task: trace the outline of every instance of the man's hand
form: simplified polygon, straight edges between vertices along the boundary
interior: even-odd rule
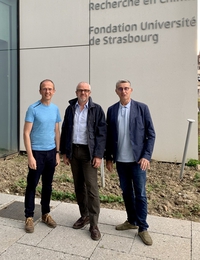
[[[66,154],[63,155],[63,160],[64,164],[69,165],[70,165],[70,161],[69,158],[66,157]]]
[[[150,163],[147,159],[143,158],[141,158],[138,163],[139,165],[140,163],[140,168],[144,171],[148,169],[150,169]]]
[[[106,161],[106,167],[110,173],[111,172],[113,171],[113,162],[111,161]]]
[[[56,166],[60,164],[60,157],[59,153],[56,153]]]
[[[31,169],[36,170],[37,168],[37,166],[35,158],[32,156],[28,156],[28,164],[30,168]]]
[[[101,164],[102,159],[97,157],[94,157],[92,162],[92,166],[95,168],[99,168]]]

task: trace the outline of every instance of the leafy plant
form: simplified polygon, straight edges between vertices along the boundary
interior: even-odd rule
[[[176,211],[171,215],[175,218],[182,219],[183,217],[183,216],[180,212]]]
[[[18,187],[25,189],[27,184],[26,180],[24,179],[20,179],[17,183],[16,181],[16,186],[20,186]]]
[[[188,166],[194,166],[194,167],[199,164],[200,164],[200,161],[195,159],[192,159],[188,160],[189,161],[185,164]]]
[[[200,173],[198,172],[194,175],[194,179],[193,180],[196,187],[200,187]]]
[[[74,193],[65,192],[53,190],[52,193],[52,195],[51,199],[54,200],[58,200],[62,201],[66,199],[70,199],[71,201],[76,200],[76,197]]]
[[[54,179],[59,181],[60,182],[66,182],[73,183],[73,179],[69,177],[65,174],[61,174],[63,175],[56,176],[55,174]]]
[[[109,195],[104,195],[100,194],[99,198],[100,196],[100,201],[104,203],[105,203],[108,202],[106,203],[119,202],[119,203],[123,202],[123,198],[121,196]]]

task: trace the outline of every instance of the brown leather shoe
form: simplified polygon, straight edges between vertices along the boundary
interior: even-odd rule
[[[75,229],[79,229],[83,227],[88,224],[89,224],[89,216],[85,216],[87,217],[82,217],[77,220],[73,225],[74,230]]]
[[[99,240],[101,238],[101,234],[97,226],[92,227],[92,225],[89,230],[91,233],[91,238],[94,240]]]
[[[33,233],[34,231],[34,225],[33,218],[32,217],[28,217],[27,219],[26,217],[25,224],[25,231],[28,233]]]
[[[58,225],[56,223],[48,213],[43,215],[42,216],[42,222],[43,222],[48,226],[52,228],[54,228]]]

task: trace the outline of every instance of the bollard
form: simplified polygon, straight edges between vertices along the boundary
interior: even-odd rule
[[[105,187],[105,179],[104,166],[104,160],[102,157],[101,166],[101,183],[102,187]]]
[[[192,123],[196,121],[192,119],[188,119],[189,124],[188,125],[188,129],[186,139],[184,151],[182,160],[182,164],[180,174],[180,180],[182,180],[183,176],[183,171],[184,169],[186,156],[187,150],[189,139],[191,128]]]

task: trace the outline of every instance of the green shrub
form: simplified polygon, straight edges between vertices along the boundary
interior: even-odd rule
[[[194,166],[194,167],[199,164],[200,164],[200,161],[195,159],[191,159],[187,161],[189,162],[186,163],[186,166]]]

